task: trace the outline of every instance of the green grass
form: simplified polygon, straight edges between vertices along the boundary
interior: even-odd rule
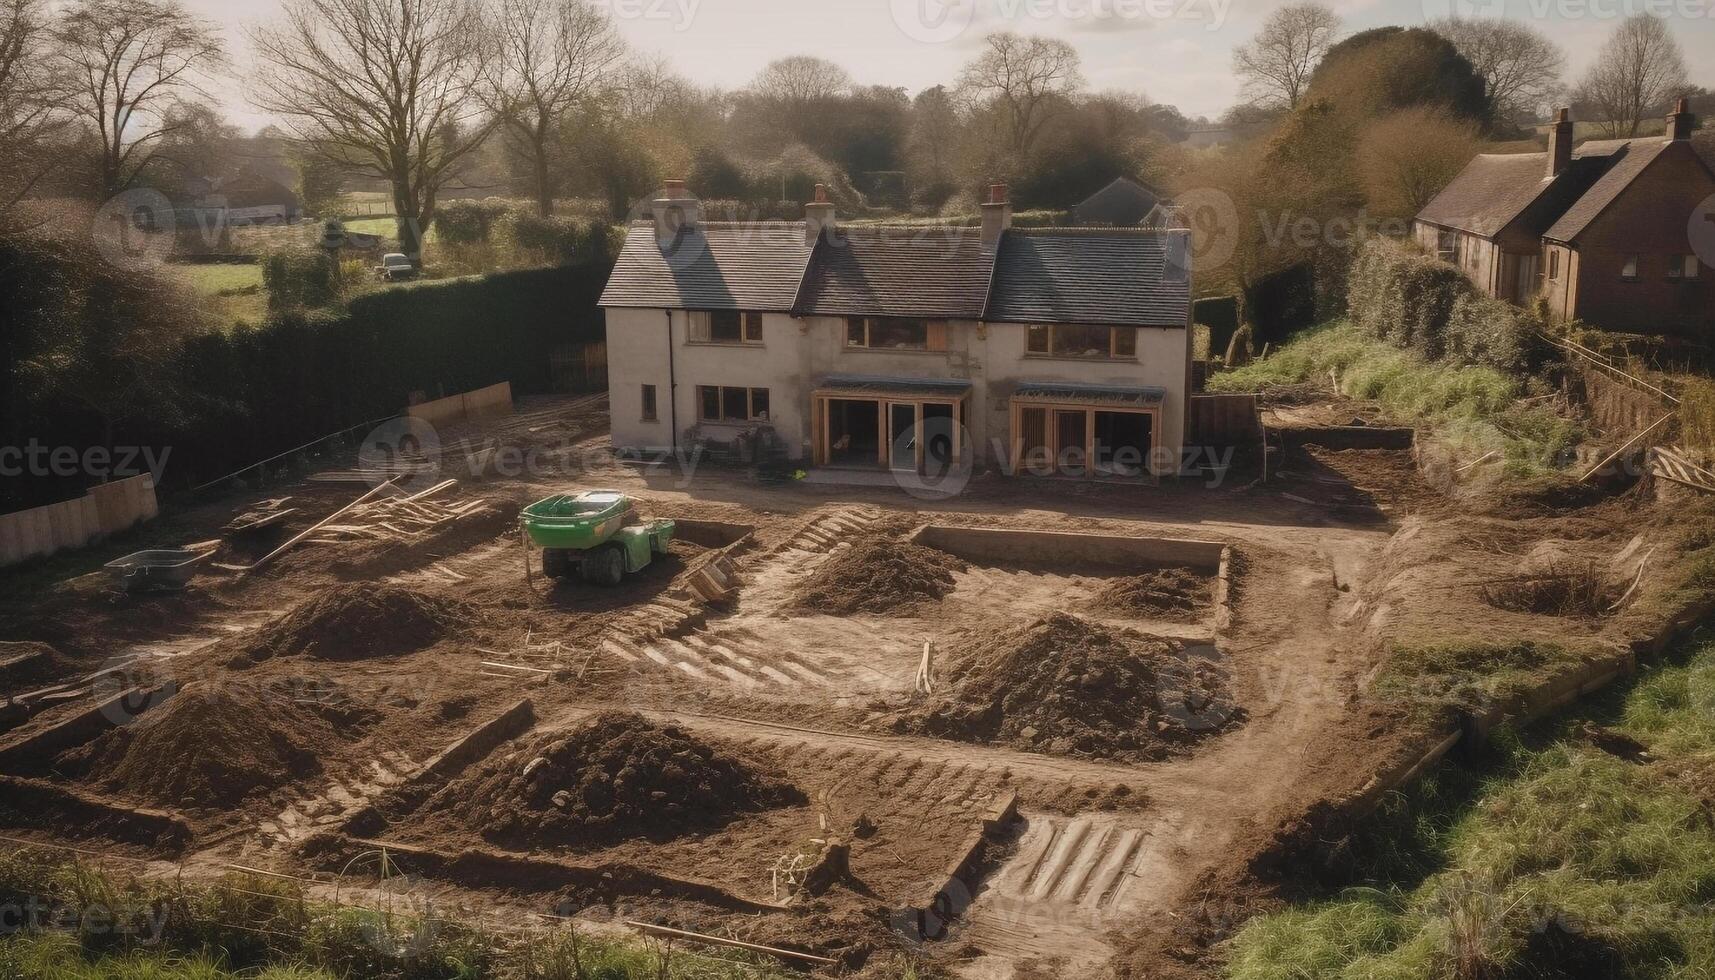
[[[1375,401],[1396,420],[1430,429],[1461,458],[1472,461],[1491,451],[1499,453],[1510,476],[1521,477],[1557,473],[1566,465],[1583,434],[1581,426],[1545,405],[1521,401],[1529,395],[1526,382],[1491,368],[1430,362],[1415,354],[1363,335],[1343,320],[1320,327],[1299,336],[1264,360],[1208,378],[1208,390],[1218,392],[1254,391],[1309,382],[1326,385],[1337,375],[1341,395]]]
[[[1585,662],[1585,658],[1576,652],[1552,644],[1518,643],[1452,643],[1392,649],[1370,692],[1379,699],[1410,705],[1421,716],[1442,715],[1449,709],[1478,711],[1525,693]]]
[[[1485,762],[1473,770],[1447,766],[1398,799],[1359,833],[1353,847],[1363,885],[1324,899],[1296,905],[1251,921],[1226,945],[1228,975],[1234,978],[1380,978],[1578,976],[1703,979],[1715,975],[1715,800],[1700,797],[1670,773],[1693,766],[1715,775],[1715,642],[1702,640],[1675,659],[1542,733],[1498,741]],[[1606,754],[1574,734],[1584,720],[1606,724],[1647,744],[1657,761],[1641,765]]]
[[[173,265],[171,270],[196,293],[210,318],[224,327],[242,321],[257,325],[267,316],[267,295],[263,283],[261,265],[256,263],[197,263]]]
[[[0,909],[14,910],[5,924],[9,930],[19,925],[19,909],[39,910],[33,927],[0,937],[0,977],[57,980],[223,980],[240,977],[268,980],[353,980],[458,980],[493,977],[509,980],[746,980],[796,975],[773,959],[736,950],[689,950],[683,942],[667,946],[632,936],[595,935],[562,927],[516,928],[535,919],[512,917],[503,931],[491,931],[477,914],[437,904],[427,924],[408,901],[392,913],[314,901],[293,882],[234,875],[209,884],[130,877],[55,851],[26,848],[0,852]],[[878,953],[869,976],[909,978],[925,977],[914,957]]]

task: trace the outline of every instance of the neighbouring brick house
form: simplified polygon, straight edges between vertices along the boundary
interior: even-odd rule
[[[1187,232],[1161,229],[1012,229],[1004,185],[996,185],[978,227],[840,225],[820,189],[800,222],[707,222],[696,199],[675,180],[652,206],[653,220],[633,224],[599,304],[605,309],[613,441],[616,448],[649,453],[766,440],[807,465],[881,471],[937,471],[968,466],[1074,476],[1165,476],[1180,472],[1190,385],[1190,276]]]
[[[1480,155],[1415,218],[1414,235],[1420,243],[1459,267],[1489,295],[1523,305],[1543,296],[1555,318],[1580,320],[1605,329],[1637,333],[1693,335],[1715,331],[1715,256],[1715,222],[1705,234],[1695,223],[1715,209],[1715,149],[1694,137],[1695,121],[1682,98],[1661,137],[1586,142],[1574,148],[1570,112],[1560,109],[1545,153]]]

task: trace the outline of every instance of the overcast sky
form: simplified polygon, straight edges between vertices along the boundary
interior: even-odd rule
[[[1230,72],[1230,51],[1252,35],[1274,5],[1266,0],[938,0],[597,0],[637,50],[664,54],[687,78],[725,88],[740,88],[769,60],[790,54],[813,53],[841,63],[861,83],[901,86],[912,92],[953,79],[984,33],[997,29],[1057,36],[1076,45],[1092,88],[1140,91],[1156,101],[1177,105],[1187,116],[1218,116],[1235,101],[1238,87]],[[1715,88],[1715,0],[1333,0],[1349,32],[1390,24],[1413,25],[1447,14],[1452,6],[1465,14],[1499,15],[1535,24],[1568,52],[1570,82],[1587,66],[1618,20],[1629,12],[1648,12],[1665,17],[1685,51],[1693,83]],[[280,0],[185,0],[193,9],[224,26],[233,38],[235,61],[240,67],[249,56],[242,28],[278,16]],[[236,84],[226,100],[233,120],[252,128],[268,121],[248,106]]]

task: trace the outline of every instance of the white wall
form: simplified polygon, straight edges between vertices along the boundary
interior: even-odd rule
[[[673,311],[672,361],[678,384],[678,424],[682,442],[696,423],[696,385],[726,385],[769,388],[773,428],[799,459],[810,455],[810,398],[819,377],[842,374],[970,380],[972,388],[967,425],[981,465],[1001,464],[992,449],[1010,444],[1010,396],[1020,381],[1050,381],[1160,387],[1169,393],[1161,411],[1161,447],[1177,453],[1183,445],[1190,337],[1184,328],[1139,328],[1136,361],[1115,361],[1027,356],[1025,325],[950,321],[946,352],[877,351],[845,348],[845,319],[837,317],[794,318],[785,314],[765,314],[762,346],[687,344],[685,312]],[[669,367],[666,315],[662,310],[609,309],[606,317],[614,446],[657,449],[670,446]],[[660,418],[652,424],[641,421],[641,384],[657,384]],[[708,432],[743,428],[704,424]]]

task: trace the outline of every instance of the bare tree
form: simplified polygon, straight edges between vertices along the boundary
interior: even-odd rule
[[[487,25],[475,0],[287,0],[283,22],[254,31],[251,38],[263,64],[255,74],[253,100],[258,107],[281,116],[296,138],[355,174],[387,180],[391,185],[401,251],[420,257],[422,231],[433,217],[439,191],[455,176],[455,167],[493,132],[499,118],[485,113],[479,95],[483,65],[491,53]]]
[[[131,188],[150,161],[153,147],[182,124],[184,107],[196,97],[204,97],[203,80],[226,65],[225,51],[216,29],[191,15],[177,0],[79,0],[60,17],[53,31],[69,88],[68,109],[96,136],[99,155],[95,168],[96,187],[104,198]]]
[[[500,0],[495,32],[496,58],[491,62],[484,93],[489,105],[503,119],[503,133],[510,148],[530,161],[539,215],[550,216],[557,182],[552,167],[556,146],[555,136],[568,114],[590,103],[608,81],[626,48],[606,15],[583,0]]]
[[[1234,71],[1245,80],[1245,89],[1253,104],[1266,108],[1295,109],[1308,87],[1311,75],[1333,44],[1341,29],[1341,20],[1329,6],[1314,0],[1280,7],[1271,12],[1257,35],[1233,52]]]
[[[750,85],[751,92],[759,97],[794,106],[798,106],[839,96],[850,92],[853,84],[849,74],[838,65],[825,59],[811,56],[793,56],[773,61],[763,68]]]
[[[1563,51],[1540,32],[1521,22],[1498,19],[1477,19],[1453,17],[1431,22],[1430,27],[1449,40],[1484,80],[1491,109],[1497,118],[1535,118],[1559,88],[1565,60]]]
[[[0,0],[0,228],[11,223],[16,207],[53,165],[43,157],[44,142],[64,125],[65,117],[59,106],[63,90],[60,77],[55,74],[48,19],[43,0]]]
[[[1644,119],[1687,85],[1687,72],[1681,49],[1662,20],[1646,15],[1638,15],[1623,21],[1604,45],[1597,61],[1591,66],[1578,89],[1579,100],[1593,104],[1603,113],[1601,128],[1609,138],[1631,138],[1637,136]]]
[[[1029,160],[1044,126],[1083,84],[1079,56],[1074,48],[1062,40],[997,31],[983,39],[986,50],[961,71],[956,91],[968,102],[994,106],[1001,111],[1009,149],[1018,167]]]

